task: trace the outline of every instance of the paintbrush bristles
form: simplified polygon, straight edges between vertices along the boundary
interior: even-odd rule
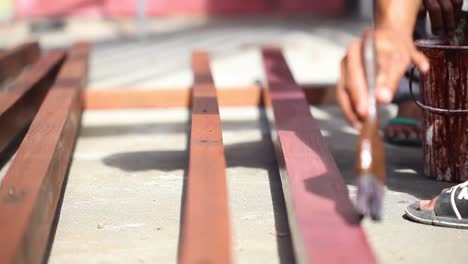
[[[378,132],[378,123],[376,119],[368,119],[364,125],[361,132],[358,143],[356,159],[357,183],[358,192],[357,193],[355,206],[359,213],[364,216],[369,215],[374,220],[380,220],[382,217],[382,212],[384,191],[385,179],[385,159],[383,143],[379,133]]]

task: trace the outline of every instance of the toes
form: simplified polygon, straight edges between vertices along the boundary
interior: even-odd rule
[[[418,139],[418,134],[417,130],[413,127],[406,126],[403,128],[404,134],[407,137],[405,138],[412,139]]]
[[[398,138],[403,139],[421,139],[422,137],[422,132],[418,127],[405,125],[395,125],[390,128],[386,129],[386,134],[390,137]]]
[[[401,126],[399,125],[390,125],[385,128],[385,135],[389,138],[400,138],[402,133],[401,132]]]
[[[430,208],[429,210],[429,205],[431,201],[429,200],[421,200],[419,204],[419,209],[424,211],[431,210]]]
[[[394,131],[394,126],[388,125],[390,126],[385,127],[384,129],[384,133],[387,138],[393,138],[395,136]]]
[[[395,137],[401,139],[403,139],[407,138],[407,134],[406,131],[405,126],[397,126],[395,129]]]
[[[421,200],[419,206],[420,210],[426,211],[430,210],[434,210],[435,206],[436,203],[440,195],[439,195],[430,200]]]

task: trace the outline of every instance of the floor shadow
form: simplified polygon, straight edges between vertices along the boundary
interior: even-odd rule
[[[294,263],[295,261],[286,208],[281,181],[274,153],[273,145],[271,139],[268,122],[264,108],[259,108],[259,119],[254,126],[249,127],[259,129],[262,133],[261,141],[248,142],[229,145],[225,145],[225,154],[228,167],[242,167],[262,169],[266,170],[268,174],[269,186],[272,201],[275,226],[277,247],[278,255],[280,263]],[[225,123],[229,124],[231,121],[223,121],[223,132],[225,127]]]
[[[170,171],[182,169],[185,169],[188,160],[187,151],[182,150],[180,151],[149,151],[127,152],[113,154],[108,156],[103,159],[104,164],[111,167],[118,168],[124,171],[130,172],[141,171],[155,170]]]
[[[267,167],[270,186],[270,191],[272,198],[275,222],[277,244],[280,262],[281,263],[294,263],[295,259],[291,234],[290,236],[289,224],[283,190],[276,160],[273,154],[274,152],[274,148],[271,139],[271,133],[270,135],[267,115],[265,109],[261,107],[260,112],[260,122],[264,128],[261,130],[267,132],[262,134],[262,142],[264,142],[264,149],[263,153],[271,153],[271,155],[274,163]],[[287,235],[280,235],[285,234]]]
[[[10,143],[1,151],[0,152],[0,170],[10,162],[17,151],[19,147],[29,128],[29,124],[28,126],[21,131],[20,131],[18,135],[14,137]]]
[[[188,136],[186,137],[186,141],[184,154],[184,164],[183,169],[184,169],[182,189],[181,196],[181,203],[179,217],[179,233],[177,247],[177,258],[179,261],[181,252],[181,247],[184,231],[183,226],[184,228],[184,214],[186,206],[186,195],[188,186],[187,183],[188,172],[189,162],[189,150],[191,138],[191,125],[190,125],[192,121],[191,116],[191,111],[187,111],[187,130]]]

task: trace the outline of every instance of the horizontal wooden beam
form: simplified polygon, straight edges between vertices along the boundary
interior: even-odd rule
[[[231,243],[227,192],[226,165],[219,112],[217,100],[217,94],[210,71],[208,54],[201,52],[195,52],[192,58],[192,67],[194,72],[195,82],[193,89],[193,96],[191,121],[190,154],[185,196],[179,257],[180,263],[231,263]]]
[[[42,263],[49,238],[64,179],[69,166],[75,141],[80,123],[81,108],[80,89],[84,87],[87,78],[87,70],[89,45],[83,43],[74,45],[68,55],[54,85],[50,90],[41,106],[15,156],[4,178],[0,187],[0,263]]]
[[[161,89],[123,89],[101,90],[89,89],[84,92],[83,97],[83,102],[84,108],[89,110],[96,109],[111,109],[134,108],[169,108],[174,107],[187,108],[191,107],[191,88],[184,88],[169,87]],[[239,87],[226,87],[217,89],[219,105],[223,107],[252,106],[264,106],[263,90],[261,86],[255,85]],[[330,104],[335,104],[335,90],[333,85],[309,85],[303,87],[309,103],[313,105]]]
[[[1,94],[0,99],[0,131],[0,154],[3,153],[8,144],[14,140],[16,136],[30,124],[34,117],[49,89],[52,85],[61,64],[65,56],[65,51],[54,51],[42,57],[20,77],[8,85]]]
[[[268,82],[269,94],[271,109],[269,118],[274,122],[272,135],[282,182],[296,257],[299,263],[376,263],[376,259],[372,252],[360,223],[360,217],[354,209],[348,195],[348,190],[333,158],[310,111],[302,89],[296,84],[292,75],[280,50],[274,49],[263,49],[263,61]]]
[[[0,53],[0,84],[4,82],[9,79],[16,77],[25,67],[35,62],[39,58],[40,54],[40,48],[38,42],[32,42],[28,43],[22,44],[13,49]]]

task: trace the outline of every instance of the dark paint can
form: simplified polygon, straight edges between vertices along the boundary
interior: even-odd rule
[[[429,72],[420,76],[420,91],[421,101],[416,101],[424,112],[424,120],[423,124],[424,130],[423,144],[424,172],[427,176],[441,181],[460,182],[468,180],[468,46],[448,46],[444,41],[436,39],[424,39],[416,41],[416,47],[428,57],[431,66]]]

